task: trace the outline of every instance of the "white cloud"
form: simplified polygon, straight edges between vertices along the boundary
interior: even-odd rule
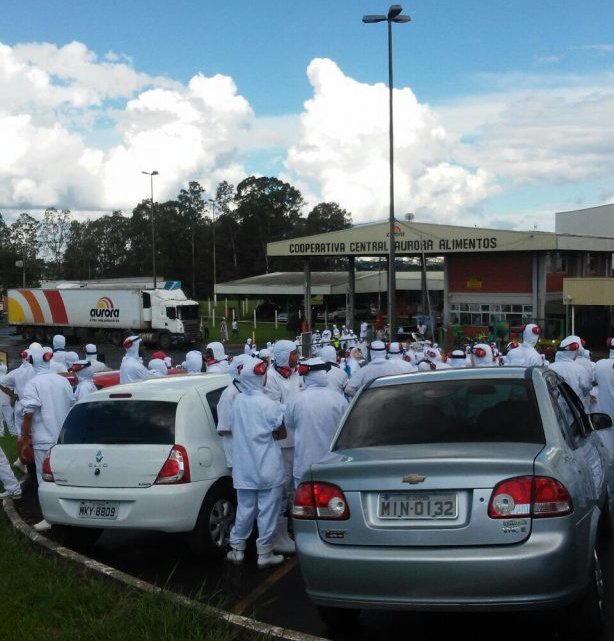
[[[308,76],[314,90],[314,96],[306,103],[302,121],[301,140],[290,148],[287,161],[288,172],[301,187],[319,185],[323,200],[340,202],[351,213],[356,223],[381,218],[389,212],[389,175],[388,116],[389,94],[385,84],[368,85],[362,84],[344,75],[333,61],[325,59],[316,59],[308,66]],[[464,209],[474,206],[496,190],[493,177],[485,171],[471,169],[449,160],[455,145],[432,109],[419,103],[409,88],[394,91],[395,212],[414,211],[423,220],[455,223]]]

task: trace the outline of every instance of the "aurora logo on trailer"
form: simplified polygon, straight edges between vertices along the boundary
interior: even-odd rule
[[[90,318],[119,318],[120,308],[115,308],[112,301],[109,297],[103,296],[98,301],[95,307],[90,310]]]

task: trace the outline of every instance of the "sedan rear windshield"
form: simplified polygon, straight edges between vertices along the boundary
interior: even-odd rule
[[[544,434],[532,386],[528,381],[515,380],[465,381],[436,381],[368,388],[356,400],[334,445],[333,450],[381,445],[399,445],[453,442],[505,442],[544,443]]]
[[[100,401],[78,404],[73,407],[66,418],[61,431],[58,442],[64,444],[173,444],[175,439],[175,417],[177,406],[175,402],[153,401]]]

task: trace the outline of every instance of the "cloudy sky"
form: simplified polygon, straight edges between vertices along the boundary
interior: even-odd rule
[[[0,0],[0,211],[7,220],[23,210],[39,215],[45,207],[67,208],[81,216],[131,209],[150,192],[150,178],[140,172],[158,170],[154,183],[156,201],[172,198],[191,180],[199,180],[210,196],[221,179],[236,184],[248,175],[275,176],[300,188],[309,205],[332,200],[348,210],[356,223],[387,218],[389,201],[387,24],[362,24],[363,14],[385,14],[390,4],[377,0],[187,0],[163,1]],[[418,221],[501,228],[553,230],[555,212],[614,202],[614,3],[610,0],[415,0],[402,6],[412,22],[393,26],[395,169],[395,209],[399,218],[412,211]]]

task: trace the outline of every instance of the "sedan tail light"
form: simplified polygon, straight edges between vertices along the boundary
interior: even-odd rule
[[[174,445],[167,459],[164,463],[156,479],[155,484],[165,484],[186,483],[190,482],[190,475],[188,455],[186,449],[180,445]]]
[[[489,516],[496,519],[523,516],[535,518],[543,518],[568,515],[574,510],[571,498],[565,487],[558,481],[549,477],[535,476],[525,476],[508,479],[500,483],[495,487],[489,503],[488,512]]]
[[[41,473],[42,480],[49,482],[55,482],[50,463],[51,448],[46,454],[43,460],[42,466]]]
[[[320,519],[333,520],[348,520],[350,515],[347,502],[342,490],[335,485],[321,482],[306,482],[299,485],[295,493],[292,511],[292,518],[310,520]]]

